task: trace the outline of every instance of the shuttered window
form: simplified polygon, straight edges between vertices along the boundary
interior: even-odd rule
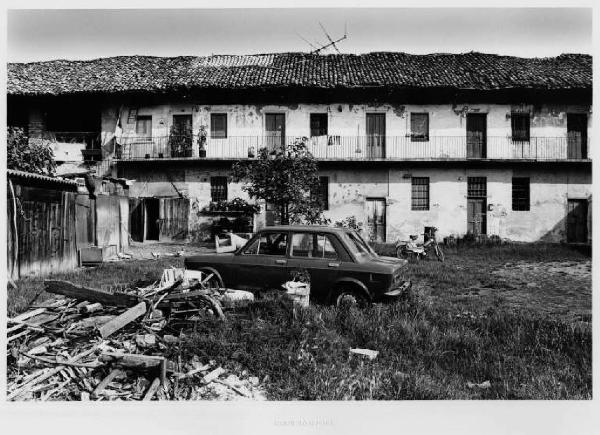
[[[530,115],[527,113],[512,113],[511,118],[512,140],[515,141],[530,141]]]
[[[139,136],[148,137],[152,137],[152,116],[137,116],[136,121],[136,134]]]
[[[416,211],[423,210],[429,210],[429,177],[412,177],[412,184],[411,209]]]
[[[486,177],[468,177],[468,194],[467,192],[468,197],[487,197],[487,182]]]
[[[310,116],[310,137],[321,136],[326,136],[328,133],[328,117],[326,113],[321,114],[319,113],[311,113]]]
[[[227,114],[211,114],[211,123],[210,130],[211,138],[227,138]]]
[[[512,211],[530,211],[530,178],[512,178]]]
[[[411,123],[411,142],[428,141],[429,139],[429,113],[411,113],[410,117]]]
[[[222,201],[227,201],[227,177],[223,176],[216,176],[210,178],[211,188],[211,201],[215,202]]]
[[[323,210],[329,210],[328,196],[329,198],[329,177],[325,176],[319,176],[319,186],[317,191],[311,191],[311,197],[313,201],[319,201],[321,205]]]

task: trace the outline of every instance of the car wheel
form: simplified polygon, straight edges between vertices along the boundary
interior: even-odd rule
[[[203,277],[204,283],[204,287],[210,289],[215,289],[224,288],[224,284],[220,276],[210,270],[205,270],[203,269],[200,271],[207,275]]]
[[[396,254],[397,258],[408,259],[409,256],[407,251],[401,247],[398,247],[396,250]]]
[[[349,289],[342,289],[337,293],[336,302],[336,306],[340,307],[345,306],[355,306],[362,307],[366,306],[367,302],[367,298],[361,293],[357,291]]]

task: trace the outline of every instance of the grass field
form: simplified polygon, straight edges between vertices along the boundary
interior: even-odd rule
[[[465,247],[448,251],[446,263],[431,261],[411,262],[407,268],[407,275],[414,283],[412,292],[405,300],[389,305],[375,305],[365,309],[312,306],[305,310],[293,309],[290,301],[275,292],[251,305],[246,311],[230,314],[224,323],[206,318],[188,338],[180,353],[198,355],[205,360],[213,359],[231,370],[246,370],[259,378],[271,399],[329,400],[348,399],[591,399],[591,281],[590,258],[566,247],[554,245],[513,245],[494,247]],[[112,283],[155,280],[166,265],[181,265],[182,259],[171,258],[154,261],[135,261],[107,264],[100,268],[61,274],[58,278],[95,286]],[[19,290],[9,289],[9,316],[21,311],[34,299],[46,298],[40,279],[18,281]],[[349,356],[349,347],[376,349],[380,354],[373,362]],[[375,247],[383,255],[393,251],[388,244]],[[489,388],[475,386],[489,380]]]

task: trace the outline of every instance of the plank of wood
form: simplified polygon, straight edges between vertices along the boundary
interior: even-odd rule
[[[46,312],[46,308],[38,308],[31,311],[23,313],[13,318],[9,319],[8,320],[9,323],[16,323],[23,322],[28,319],[43,313]]]
[[[90,368],[94,369],[103,365],[104,364],[98,363],[84,363],[65,361],[58,361],[38,356],[30,352],[28,353],[24,352],[20,352],[23,356],[49,364],[59,365],[67,367]]]
[[[9,337],[8,336],[7,342],[9,342],[18,338],[29,333],[30,331],[28,330],[26,330],[16,334]]]
[[[94,289],[74,284],[68,281],[58,280],[44,280],[45,290],[50,293],[59,294],[80,300],[85,300],[91,302],[99,302],[105,306],[130,307],[135,305],[140,301],[136,296],[123,293],[113,293],[98,289]]]
[[[207,371],[210,367],[210,364],[208,364],[195,369],[190,370],[186,373],[181,373],[183,374],[178,375],[177,379],[181,380],[184,379],[191,377],[198,373]]]
[[[113,333],[117,331],[146,313],[147,309],[145,302],[141,302],[133,307],[129,309],[123,313],[100,327],[99,331],[102,337],[105,338],[109,336]]]
[[[142,400],[145,401],[150,401],[156,393],[161,385],[160,378],[156,377],[158,378],[155,378],[150,386],[147,391]]]
[[[207,384],[213,381],[218,378],[221,374],[225,373],[225,369],[221,368],[223,367],[218,367],[203,377],[202,381]]]
[[[120,369],[113,369],[96,387],[91,394],[91,399],[96,399],[108,385],[110,382],[118,376],[120,376],[125,373]]]
[[[11,393],[7,396],[7,400],[10,400],[28,391],[31,391],[34,386],[55,375],[64,370],[66,366],[62,365],[55,368],[38,377],[34,378]],[[98,345],[96,345],[70,358],[67,362],[76,362],[95,352],[97,349]]]
[[[136,354],[130,354],[110,352],[103,352],[99,358],[100,361],[108,363],[112,363],[119,366],[136,369],[147,369],[158,368],[165,358],[161,356],[152,356]]]

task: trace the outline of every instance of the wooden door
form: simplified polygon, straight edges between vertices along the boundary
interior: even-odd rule
[[[486,114],[467,114],[466,128],[467,142],[467,158],[486,158],[487,132]]]
[[[487,181],[486,177],[468,177],[467,184],[467,232],[476,235],[487,234]]]
[[[266,145],[269,150],[272,150],[285,145],[285,114],[279,113],[271,113],[265,115],[265,135]]]
[[[386,124],[386,115],[383,113],[367,113],[366,117],[367,153],[367,157],[372,158],[381,158],[385,156],[385,146]]]
[[[181,240],[186,238],[188,233],[188,226],[190,203],[189,198],[181,198],[165,198],[160,200],[160,240]]]
[[[586,114],[571,114],[567,114],[568,153],[568,159],[583,159],[587,158],[587,129],[588,120]]]
[[[572,243],[583,243],[587,242],[587,225],[588,203],[586,199],[569,199],[568,202],[567,229],[567,242]]]
[[[385,199],[367,199],[367,228],[369,241],[382,243],[385,242],[386,236],[386,206]]]
[[[170,138],[171,146],[171,153],[172,157],[192,157],[192,115],[173,115],[173,127]]]
[[[467,203],[468,201],[468,211],[467,215],[468,219],[468,226],[467,230],[469,234],[477,235],[486,234],[486,207],[487,209],[486,199],[482,198],[468,198]]]

